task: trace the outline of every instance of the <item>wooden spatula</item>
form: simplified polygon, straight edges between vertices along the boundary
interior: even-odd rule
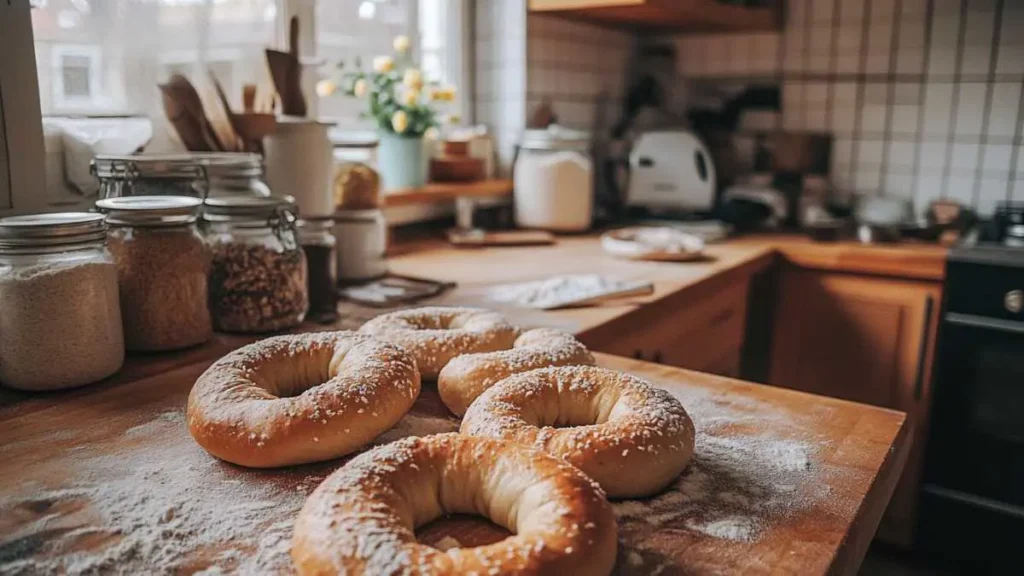
[[[275,87],[280,98],[282,111],[285,115],[306,116],[306,103],[301,90],[301,69],[298,58],[299,28],[298,18],[294,16],[290,19],[289,38],[289,52],[270,49],[265,50],[267,61]]]

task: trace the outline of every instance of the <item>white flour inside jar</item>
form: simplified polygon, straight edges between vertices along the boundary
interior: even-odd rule
[[[124,347],[118,293],[117,273],[114,263],[91,259],[83,262],[44,263],[18,269],[9,275],[0,276],[0,382],[19,389],[36,390],[51,390],[72,387],[101,380],[120,369],[124,358]]]

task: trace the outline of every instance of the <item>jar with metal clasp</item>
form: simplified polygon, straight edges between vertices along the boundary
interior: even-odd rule
[[[296,326],[303,321],[309,306],[307,282],[307,261],[297,238],[294,201],[288,197],[226,196],[206,198],[203,210],[203,229],[212,257],[209,285],[209,304],[214,327],[220,331],[242,333],[262,333],[282,330]]]

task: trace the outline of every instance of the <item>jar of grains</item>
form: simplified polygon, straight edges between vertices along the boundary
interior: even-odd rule
[[[107,248],[102,215],[91,213],[53,213],[0,219],[0,382],[10,387],[26,390],[55,390],[96,382],[119,371],[124,359],[124,346],[118,297],[117,274],[113,258]]]
[[[212,260],[209,281],[209,304],[215,328],[225,332],[260,333],[285,329],[302,323],[308,308],[306,258],[296,238],[294,204],[292,198],[243,196],[209,197],[204,203],[203,216],[204,232],[212,253]]]
[[[332,233],[333,218],[301,220],[298,223],[298,236],[307,261],[309,302],[310,306],[309,315],[312,320],[322,323],[330,323],[337,319],[337,309],[338,295],[335,251],[336,239]]]
[[[203,343],[212,336],[212,324],[207,306],[208,250],[196,226],[201,199],[182,196],[136,196],[98,200],[96,207],[106,214],[109,247],[117,266],[122,320],[126,349],[132,351],[161,351],[179,349]]]

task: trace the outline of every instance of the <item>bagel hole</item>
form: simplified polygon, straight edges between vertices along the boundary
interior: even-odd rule
[[[265,383],[265,389],[279,398],[289,398],[298,396],[311,389],[324,384],[331,378],[329,365],[330,355],[325,358],[320,357],[316,353],[306,357],[286,359],[289,365],[283,369],[275,370],[275,378],[273,382]]]
[[[510,531],[482,516],[471,514],[448,514],[440,517],[418,528],[415,533],[418,541],[423,544],[443,551],[452,548],[469,548],[497,543],[512,535]]]

